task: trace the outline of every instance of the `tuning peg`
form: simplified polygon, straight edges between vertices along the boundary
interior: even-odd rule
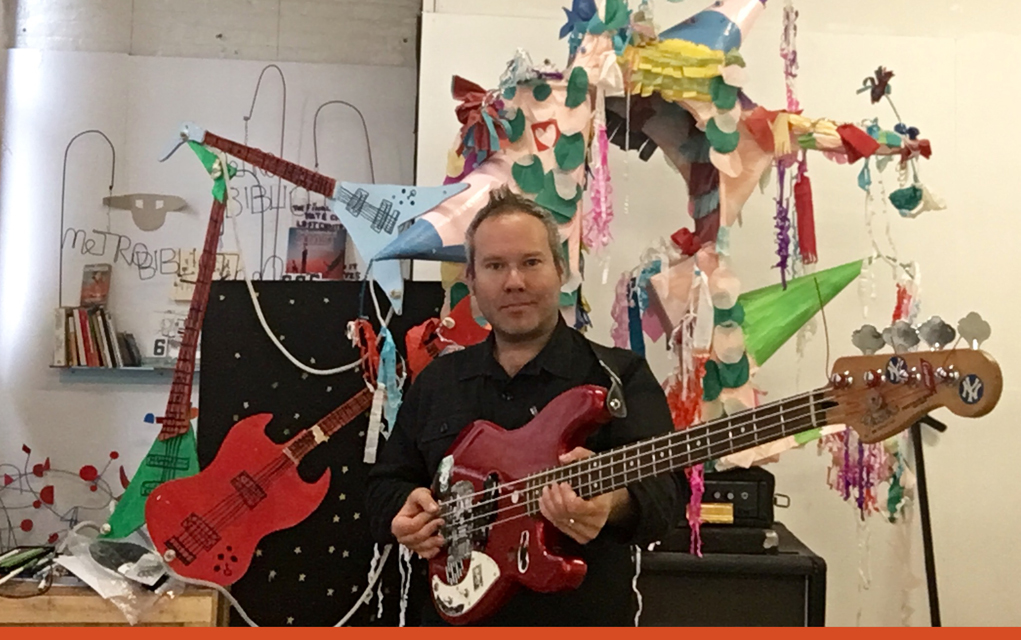
[[[906,352],[912,350],[918,345],[920,341],[917,330],[904,320],[899,320],[882,332],[882,337],[885,343],[890,345],[898,353]]]
[[[958,332],[962,338],[966,340],[973,349],[978,349],[981,343],[988,339],[991,334],[991,326],[976,312],[972,312],[959,321],[958,326]]]
[[[946,323],[938,316],[933,316],[919,327],[919,334],[922,340],[926,342],[933,350],[938,350],[952,343],[956,337],[957,334],[953,327]]]
[[[852,333],[852,343],[865,355],[871,355],[882,349],[885,343],[883,336],[872,324],[866,324]]]

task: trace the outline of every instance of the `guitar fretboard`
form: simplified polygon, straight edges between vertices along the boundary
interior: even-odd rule
[[[202,252],[200,257],[196,281],[182,337],[182,342],[175,365],[173,380],[162,427],[157,439],[166,440],[186,432],[190,425],[191,397],[196,354],[199,336],[208,301],[210,287],[216,260],[216,251],[222,227],[226,205],[214,199]]]
[[[370,409],[373,399],[373,394],[368,388],[364,388],[357,394],[318,422],[316,426],[320,428],[324,436],[329,437],[358,416]],[[296,463],[300,460],[319,444],[312,429],[306,429],[304,433],[288,446],[289,455]]]
[[[538,512],[537,502],[542,488],[552,483],[569,482],[580,497],[587,499],[622,488],[641,480],[725,456],[827,424],[826,411],[836,405],[827,390],[821,389],[800,396],[779,401],[682,431],[669,433],[608,451],[577,462],[534,474],[526,479],[528,510]]]

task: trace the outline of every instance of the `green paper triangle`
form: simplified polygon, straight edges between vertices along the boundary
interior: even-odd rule
[[[567,87],[567,92],[565,104],[570,108],[574,108],[582,104],[587,100],[588,94],[589,81],[587,71],[581,67],[575,67],[570,76]]]
[[[573,134],[560,136],[555,146],[554,152],[556,161],[559,168],[565,171],[569,171],[574,169],[581,165],[584,161],[585,155],[585,142],[582,132]]]
[[[529,157],[533,160],[531,164],[525,164],[519,161],[512,166],[512,176],[522,191],[529,194],[538,194],[544,188],[544,171],[541,160],[538,156],[533,155]]]
[[[821,309],[860,275],[863,262],[859,260],[812,274],[788,280],[786,291],[780,283],[742,294],[738,300],[746,312],[742,327],[747,351],[760,366],[768,359]]]
[[[145,504],[149,495],[155,487],[169,480],[190,477],[199,472],[195,434],[190,426],[184,433],[165,440],[156,439],[132,478],[124,494],[118,501],[117,506],[107,522],[111,529],[101,537],[116,539],[126,537],[145,523]]]
[[[208,173],[212,175],[218,156],[201,144],[194,141],[187,141],[190,147],[198,157]],[[226,181],[222,175],[214,178],[214,185],[212,190],[212,194],[217,201],[224,202],[226,194]],[[227,169],[230,179],[236,175],[237,169],[228,162]]]

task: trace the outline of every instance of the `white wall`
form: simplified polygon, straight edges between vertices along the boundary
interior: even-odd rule
[[[975,309],[993,325],[993,338],[984,346],[1002,364],[1006,387],[999,407],[989,417],[967,422],[941,410],[934,415],[951,426],[938,440],[928,433],[926,456],[943,621],[949,625],[1017,625],[1021,551],[1014,540],[1021,504],[1016,485],[1017,436],[1011,418],[1021,407],[1016,397],[1019,348],[1008,332],[1020,309],[1008,288],[1021,273],[1014,245],[1021,227],[1014,213],[1017,134],[1008,114],[1021,93],[1013,65],[1021,53],[1016,5],[1002,0],[981,3],[921,0],[845,3],[799,0],[800,99],[807,115],[851,121],[878,116],[888,128],[896,122],[885,104],[873,106],[855,91],[879,64],[895,70],[893,96],[903,116],[933,142],[934,158],[921,164],[923,181],[946,198],[950,208],[915,220],[887,217],[900,257],[922,264],[922,316],[939,315],[952,322]],[[856,511],[825,486],[827,460],[810,445],[769,468],[777,475],[777,491],[792,496],[791,508],[777,515],[829,565],[827,621],[831,625],[926,625],[928,620],[918,520],[894,527],[877,516],[859,524]],[[458,129],[448,88],[452,73],[492,88],[518,45],[530,50],[534,60],[566,61],[566,43],[555,39],[563,20],[560,1],[427,0],[424,19],[419,105],[418,183],[435,184],[442,179],[447,149]],[[613,282],[620,272],[632,268],[646,245],[688,223],[683,183],[658,154],[647,164],[611,149],[616,211],[609,286],[584,288],[593,307],[594,339],[608,341]],[[857,167],[841,167],[815,155],[809,160],[815,195],[821,267],[834,266],[869,254],[863,193],[856,187]],[[744,210],[744,226],[732,231],[733,262],[745,290],[775,283],[772,186],[766,195],[755,194]],[[771,3],[742,50],[749,65],[749,95],[774,109],[785,105],[780,47],[782,2]],[[826,310],[832,357],[856,354],[849,333],[862,324],[865,306],[869,323],[887,326],[893,303],[890,269],[875,269],[876,298],[857,294],[854,284]],[[762,368],[756,381],[773,399],[822,384],[826,378],[826,346],[822,325],[800,361],[791,341]],[[673,4],[660,1],[653,4],[661,31],[703,7],[698,1]],[[672,365],[660,343],[649,347],[649,361],[662,376]],[[892,170],[886,171],[887,188],[895,188]],[[876,233],[886,247],[882,217]],[[629,200],[630,218],[623,215],[625,197]]]
[[[17,47],[4,52],[2,69],[8,76],[0,169],[0,464],[23,464],[22,443],[33,449],[33,463],[49,457],[53,468],[76,472],[83,465],[103,466],[111,449],[122,454],[105,478],[115,487],[120,463],[131,474],[155,437],[158,427],[141,422],[146,412],[163,413],[170,384],[170,376],[61,373],[49,368],[52,351],[52,310],[56,301],[61,169],[65,144],[80,130],[99,127],[117,146],[116,194],[150,192],[181,195],[189,202],[188,211],[169,214],[163,229],[146,235],[134,228],[127,212],[113,211],[110,228],[157,246],[201,246],[208,218],[210,182],[189,150],[184,149],[163,165],[155,160],[180,121],[193,120],[222,135],[240,141],[256,81],[266,59],[279,60],[288,81],[285,157],[312,166],[312,115],[328,99],[346,99],[364,112],[372,141],[377,181],[393,183],[412,182],[416,80],[414,53],[416,4],[400,0],[368,10],[343,2],[217,2],[215,14],[196,2],[33,2],[5,3],[5,18],[16,17]],[[81,138],[72,150],[68,175],[67,222],[105,230],[107,215],[101,204],[109,177],[109,150],[97,136]],[[369,181],[361,123],[351,111],[329,106],[319,117],[319,147],[322,172],[354,181]],[[169,306],[169,279],[147,288],[132,285],[131,270],[116,264],[110,306],[128,330],[139,330],[150,305]],[[251,145],[276,153],[280,136],[281,92],[278,76],[270,71],[264,79],[248,135]],[[19,535],[19,542],[40,542],[61,525],[53,514],[31,509],[31,496],[1,496],[8,505],[29,505],[11,513],[15,526],[23,517],[36,520],[32,536]],[[54,476],[58,512],[76,504],[95,505],[99,497],[75,479]],[[66,253],[64,303],[76,303],[84,258]],[[253,45],[247,48],[214,51],[214,26]],[[241,219],[247,260],[258,259],[257,222]],[[385,43],[409,38],[411,56],[385,54]],[[287,215],[280,217],[279,253],[286,252]],[[360,23],[361,40],[343,35]],[[270,6],[261,19],[254,5]],[[134,36],[118,44],[114,38],[133,32]],[[225,248],[234,245],[228,227]],[[0,537],[8,523],[0,517]],[[242,57],[264,60],[209,59]],[[272,49],[255,50],[269,41]]]

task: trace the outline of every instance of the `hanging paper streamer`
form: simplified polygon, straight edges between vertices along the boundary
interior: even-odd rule
[[[780,269],[781,284],[785,289],[787,284],[787,274],[789,257],[790,237],[790,229],[791,225],[789,212],[790,200],[785,194],[787,178],[787,165],[782,158],[777,160],[778,194],[776,200],[775,226],[778,261],[775,266]]]
[[[594,163],[591,168],[592,174],[589,186],[589,195],[591,202],[591,207],[586,217],[583,232],[583,241],[592,251],[597,251],[609,245],[612,239],[609,227],[614,215],[612,200],[613,192],[611,187],[608,160],[608,149],[609,145],[605,123],[597,124],[594,142]]]
[[[802,159],[799,163],[799,176],[794,188],[795,207],[797,212],[797,233],[799,250],[803,264],[815,264],[818,260],[814,214],[814,206],[811,182],[807,172],[807,163],[803,154]]]
[[[386,405],[384,411],[387,426],[383,434],[387,438],[395,423],[402,399],[401,382],[396,373],[396,352],[394,340],[387,327],[383,326],[380,332],[382,343],[380,357],[379,384],[386,388]]]

